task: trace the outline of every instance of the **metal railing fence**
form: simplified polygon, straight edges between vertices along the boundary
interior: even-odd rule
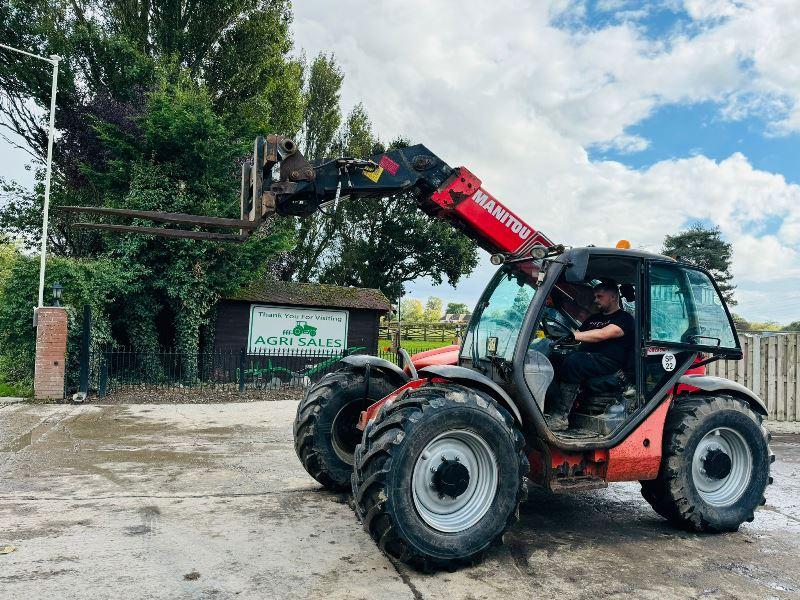
[[[346,355],[366,352],[364,347],[352,348],[340,353],[314,349],[248,352],[245,348],[218,348],[206,352],[188,353],[173,349],[161,349],[154,351],[138,351],[128,347],[109,347],[88,353],[88,365],[82,367],[88,371],[88,389],[90,394],[102,398],[124,388],[187,390],[220,387],[241,391],[257,389],[304,388],[317,381],[326,374],[340,368],[339,360]],[[397,355],[392,352],[378,351],[378,356],[400,365]]]

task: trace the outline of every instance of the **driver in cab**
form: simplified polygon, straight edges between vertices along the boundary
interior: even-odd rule
[[[549,409],[545,415],[548,426],[553,431],[563,431],[569,429],[568,416],[577,397],[582,383],[591,378],[609,375],[624,368],[633,345],[635,326],[633,317],[621,308],[619,289],[615,281],[606,280],[593,287],[595,305],[598,311],[587,318],[573,334],[575,341],[580,342],[578,349],[566,356],[557,369],[557,384],[551,385],[548,395]]]

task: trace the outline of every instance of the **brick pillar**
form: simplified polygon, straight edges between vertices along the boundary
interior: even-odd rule
[[[67,314],[65,309],[60,307],[43,307],[38,309],[34,389],[35,399],[52,399],[61,400],[64,396],[65,363],[67,338]]]

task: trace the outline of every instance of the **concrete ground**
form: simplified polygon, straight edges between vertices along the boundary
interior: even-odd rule
[[[295,401],[241,404],[80,406],[13,404],[0,406],[0,591],[3,598],[450,598],[694,598],[800,598],[800,435],[780,434],[773,439],[775,484],[768,489],[768,504],[736,534],[696,535],[671,529],[641,500],[637,483],[619,484],[598,492],[562,496],[534,493],[523,508],[522,520],[481,565],[453,573],[422,575],[389,561],[360,528],[344,496],[325,492],[305,474],[292,449],[291,430]],[[15,550],[3,554],[6,544]]]

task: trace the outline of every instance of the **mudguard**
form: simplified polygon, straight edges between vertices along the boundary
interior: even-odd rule
[[[510,411],[518,423],[522,426],[522,419],[520,411],[509,395],[496,383],[484,375],[468,368],[452,365],[430,365],[419,370],[420,377],[441,377],[456,382],[461,382],[467,386],[479,389],[494,397]]]
[[[400,386],[409,381],[409,377],[400,367],[389,361],[376,356],[360,354],[347,356],[341,359],[340,362],[359,368],[365,368],[368,362],[371,369],[376,369],[386,374],[395,385]]]
[[[693,386],[704,391],[723,391],[747,401],[751,409],[763,416],[768,416],[768,411],[766,405],[756,394],[746,387],[736,382],[721,377],[705,375],[684,375],[679,378],[678,383]]]

